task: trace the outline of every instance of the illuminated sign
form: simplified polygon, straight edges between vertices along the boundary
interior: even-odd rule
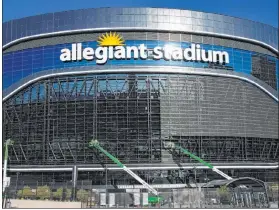
[[[80,61],[84,60],[91,61],[95,60],[97,64],[104,64],[110,59],[122,60],[137,59],[145,60],[148,59],[158,60],[163,59],[169,61],[192,61],[199,62],[218,63],[222,64],[225,63],[229,63],[229,54],[225,51],[218,51],[201,49],[200,44],[191,44],[188,48],[184,48],[174,46],[167,44],[163,47],[157,46],[152,49],[148,49],[146,45],[142,44],[138,46],[125,46],[124,40],[119,34],[110,32],[105,34],[101,35],[98,39],[99,46],[95,49],[90,47],[83,48],[82,43],[73,43],[71,49],[65,48],[61,50],[60,60],[64,62],[76,61]]]

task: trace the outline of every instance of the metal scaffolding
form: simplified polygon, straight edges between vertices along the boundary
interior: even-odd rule
[[[110,164],[111,160],[103,155],[98,155],[87,148],[88,139],[98,139],[107,150],[125,164],[151,164],[179,162],[193,164],[193,160],[178,151],[172,151],[169,158],[164,158],[163,154],[168,151],[164,148],[163,141],[171,138],[173,142],[178,144],[205,160],[214,163],[265,162],[274,162],[278,160],[279,147],[278,138],[275,138],[277,127],[274,111],[277,104],[268,98],[258,103],[252,101],[257,99],[254,95],[264,94],[246,83],[232,79],[216,78],[200,76],[161,74],[110,74],[105,75],[67,76],[46,79],[36,82],[7,100],[3,104],[3,139],[13,138],[15,144],[11,146],[9,160],[11,165],[23,166],[34,165],[63,165]],[[261,122],[264,118],[266,127],[262,126]],[[150,172],[142,171],[143,176]],[[265,110],[261,107],[270,107]],[[219,89],[218,93],[214,88]]]

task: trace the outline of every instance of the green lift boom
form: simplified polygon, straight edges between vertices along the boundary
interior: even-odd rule
[[[151,186],[142,179],[136,174],[129,169],[123,164],[115,157],[108,152],[103,148],[102,148],[97,140],[91,140],[89,143],[89,148],[95,148],[102,152],[103,153],[108,157],[115,163],[125,171],[138,181],[147,189],[157,197],[149,197],[149,202],[156,203],[157,203],[163,198],[158,196],[159,193]],[[233,179],[232,178],[215,167],[209,163],[203,160],[197,156],[193,154],[187,150],[176,144],[172,143],[172,148],[178,149],[179,150],[183,153],[198,161],[220,175],[229,180]]]
[[[214,166],[207,162],[195,155],[191,153],[187,150],[178,145],[174,144],[173,147],[179,150],[183,153],[198,161],[220,175],[228,180],[230,180],[233,178],[229,176],[218,169]]]
[[[158,196],[158,192],[151,186],[142,179],[136,174],[129,169],[123,164],[115,157],[108,152],[100,146],[99,142],[96,140],[91,140],[89,143],[89,148],[95,148],[97,149],[103,153],[108,157],[115,163],[125,171],[138,181],[147,189],[156,196]]]

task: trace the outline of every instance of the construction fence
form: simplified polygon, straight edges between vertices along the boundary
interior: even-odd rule
[[[261,192],[253,192],[252,190],[246,191],[242,191],[238,189],[233,191],[227,192],[221,192],[217,189],[199,188],[185,188],[183,189],[169,189],[159,193],[158,197],[153,196],[147,193],[136,192],[124,193],[114,193],[96,192],[92,192],[88,197],[88,201],[83,203],[85,208],[129,208],[133,207],[164,208],[266,208],[270,205],[265,195]]]
[[[81,201],[82,203],[81,208],[135,208],[139,207],[158,208],[266,208],[269,206],[269,202],[278,202],[278,192],[271,188],[267,196],[262,192],[251,189],[243,189],[239,188],[235,189],[205,188],[191,188],[169,189],[163,189],[159,190],[159,196],[155,196],[145,190],[147,189],[125,189],[127,190],[113,189],[109,190],[103,189],[96,189],[92,186],[87,186],[82,189],[78,189],[74,192],[69,186],[64,186],[54,189],[52,185],[46,185],[42,186],[39,186],[35,189],[26,186],[16,191],[9,188],[7,190],[7,197],[11,199],[46,200],[67,201]],[[73,193],[77,194],[76,195],[74,200]]]

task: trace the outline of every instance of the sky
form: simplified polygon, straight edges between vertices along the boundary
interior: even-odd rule
[[[174,8],[194,10],[221,14],[244,18],[268,24],[278,28],[278,0],[3,0],[3,20],[4,22],[9,20],[46,13],[87,8],[110,7],[153,7]]]

